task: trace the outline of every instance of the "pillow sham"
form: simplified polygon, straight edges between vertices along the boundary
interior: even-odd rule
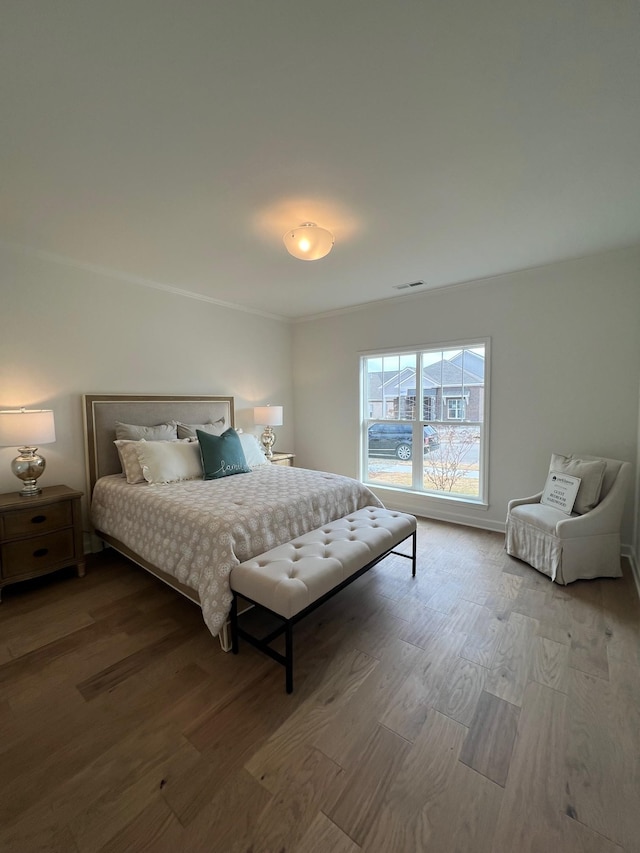
[[[139,442],[132,440],[116,440],[114,443],[118,452],[123,472],[128,484],[137,484],[145,481],[141,466],[137,455],[136,446]]]
[[[239,433],[239,437],[245,457],[247,465],[252,469],[263,465],[269,465],[270,463],[266,457],[262,448],[258,442],[257,438],[253,434],[243,433]]]
[[[185,424],[181,422],[177,422],[177,434],[178,438],[183,439],[187,438],[196,439],[197,430],[218,436],[222,434],[226,428],[225,418],[223,417],[216,422],[203,424]]]
[[[116,439],[121,440],[171,441],[178,438],[176,422],[170,422],[159,424],[155,426],[148,426],[129,424],[120,422],[116,422],[115,427]]]
[[[198,445],[187,441],[143,441],[137,442],[136,451],[144,478],[150,484],[164,484],[193,479],[202,478],[202,465]]]
[[[590,511],[598,504],[607,463],[601,460],[585,460],[571,456],[565,456],[553,453],[551,459],[549,471],[579,477],[581,481],[572,511],[581,515]]]
[[[229,428],[218,436],[200,430],[196,430],[202,461],[202,465],[205,480],[215,479],[241,473],[247,473],[251,471],[247,463],[238,433],[233,428]]]

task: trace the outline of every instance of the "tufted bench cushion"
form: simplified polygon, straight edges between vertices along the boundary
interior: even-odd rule
[[[339,585],[357,571],[394,547],[413,533],[416,528],[416,519],[410,515],[382,508],[366,507],[242,563],[232,570],[230,580],[231,590],[289,619]]]
[[[416,574],[416,539],[417,523],[414,516],[378,507],[366,507],[244,562],[231,570],[230,585],[234,595],[231,613],[232,650],[237,655],[240,636],[286,667],[286,689],[289,694],[293,689],[293,654],[292,625],[371,568],[391,552],[412,560],[412,576]],[[238,596],[271,612],[283,624],[265,637],[258,638],[239,626],[237,607]],[[413,543],[412,554],[392,550],[410,536]],[[272,649],[271,642],[285,634],[285,655]]]

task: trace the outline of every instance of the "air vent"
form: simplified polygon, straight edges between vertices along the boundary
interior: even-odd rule
[[[420,280],[415,282],[402,284],[393,286],[394,289],[401,290],[418,287],[424,285],[424,281]]]

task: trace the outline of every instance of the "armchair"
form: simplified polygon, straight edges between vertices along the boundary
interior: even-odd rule
[[[620,565],[620,527],[631,469],[631,463],[600,457],[582,456],[583,461],[604,461],[605,467],[599,501],[595,507],[581,515],[574,513],[569,516],[554,507],[539,503],[543,493],[509,501],[506,525],[506,549],[508,554],[524,561],[550,577],[552,581],[565,585],[579,579],[590,579],[600,577],[620,577],[622,573]]]

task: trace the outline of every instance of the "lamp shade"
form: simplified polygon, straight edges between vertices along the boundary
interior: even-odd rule
[[[283,423],[283,406],[266,406],[262,407],[254,407],[254,423],[258,425],[267,426],[281,426]]]
[[[41,445],[55,442],[56,438],[53,410],[30,410],[20,409],[0,411],[0,445],[5,446]]]
[[[283,241],[288,252],[295,258],[309,261],[323,258],[330,252],[334,244],[334,235],[329,231],[311,222],[306,222],[297,227],[286,232],[283,237]]]

